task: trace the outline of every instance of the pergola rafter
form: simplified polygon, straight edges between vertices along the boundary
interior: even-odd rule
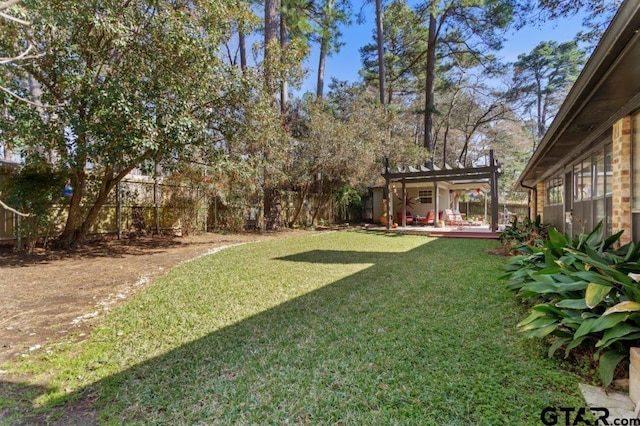
[[[387,229],[391,228],[391,204],[389,200],[390,186],[392,182],[401,182],[402,186],[403,208],[402,214],[403,220],[403,226],[406,226],[406,183],[413,183],[444,182],[462,182],[470,184],[478,183],[489,183],[491,190],[491,230],[495,232],[498,228],[498,179],[501,172],[499,163],[495,160],[493,150],[489,150],[489,165],[481,167],[465,168],[430,169],[423,166],[418,169],[410,167],[402,170],[395,171],[391,171],[388,163],[388,159],[385,160],[385,171],[382,175],[385,179],[384,197],[387,199],[386,207],[387,221]],[[435,203],[435,214],[439,211],[438,202],[438,196],[434,197]]]

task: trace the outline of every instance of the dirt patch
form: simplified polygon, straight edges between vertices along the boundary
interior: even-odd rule
[[[180,263],[207,253],[216,248],[235,244],[304,235],[307,231],[282,231],[264,234],[209,234],[177,238],[159,237],[148,237],[131,240],[115,240],[95,242],[72,253],[60,252],[37,253],[33,255],[16,254],[9,249],[0,250],[0,296],[2,308],[0,312],[0,364],[30,352],[41,351],[72,334],[81,336],[89,331],[96,321],[117,304],[128,299],[155,276]]]

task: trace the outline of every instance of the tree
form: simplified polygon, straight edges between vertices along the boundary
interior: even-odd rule
[[[426,36],[423,19],[403,1],[397,0],[391,3],[385,8],[383,25],[385,29],[383,41],[385,78],[385,104],[393,104],[396,96],[411,98],[418,94],[421,71],[420,63],[426,50]],[[366,83],[374,84],[379,78],[378,47],[377,42],[363,46],[360,50],[363,66],[362,74]],[[399,99],[398,102],[403,103],[406,99]],[[378,35],[374,35],[375,40]]]
[[[510,91],[509,96],[515,106],[515,109],[531,115],[536,123],[536,134],[538,141],[542,138],[550,122],[557,112],[567,93],[586,61],[586,54],[573,42],[558,43],[553,41],[539,43],[529,54],[522,54],[518,56],[518,60],[513,66],[513,87]]]
[[[315,187],[319,200],[315,210],[316,214],[322,206],[332,199],[336,191],[346,185],[361,191],[374,183],[380,172],[381,158],[389,152],[393,153],[391,160],[397,164],[417,164],[427,158],[424,150],[417,148],[410,138],[402,138],[397,134],[388,142],[388,129],[393,128],[399,119],[391,112],[387,112],[375,101],[376,95],[363,86],[334,81],[327,97],[323,100],[307,97],[296,107],[297,117],[292,126],[293,134],[297,141],[288,173],[291,178],[291,184],[299,194],[291,221],[295,222],[306,198]]]
[[[339,27],[342,24],[350,24],[349,13],[350,4],[348,0],[318,0],[319,2],[313,14],[312,20],[316,23],[315,39],[319,44],[318,72],[316,90],[316,96],[322,99],[324,92],[324,82],[326,58],[334,53],[338,53],[343,44],[340,40],[341,34]]]
[[[433,151],[433,115],[435,111],[435,101],[436,65],[437,61],[446,58],[451,61],[457,66],[484,66],[494,59],[489,53],[500,48],[501,44],[501,32],[512,22],[514,9],[517,3],[513,0],[497,0],[489,2],[482,0],[473,0],[461,2],[456,0],[439,1],[429,0],[419,5],[418,12],[428,17],[428,29],[427,46],[425,66],[424,145],[429,151]]]
[[[385,103],[385,84],[386,76],[385,72],[384,49],[384,39],[383,16],[382,0],[375,0],[376,20],[376,38],[378,61],[378,70],[379,96],[380,102],[384,107]]]
[[[276,52],[276,48],[278,41],[278,0],[265,0],[264,23],[264,67],[266,92],[274,97],[276,92],[275,79],[275,68],[277,57]]]
[[[553,20],[562,17],[570,16],[581,12],[585,12],[583,23],[584,29],[579,32],[576,37],[576,41],[588,43],[593,48],[599,39],[620,6],[624,0],[538,0],[537,8],[539,17],[544,20],[549,19]],[[525,3],[525,10],[533,8],[531,3]]]
[[[237,12],[232,1],[209,2],[191,1],[70,3],[60,0],[28,3],[32,26],[26,29],[11,25],[2,28],[1,50],[10,53],[19,51],[25,40],[36,47],[41,56],[26,63],[15,64],[10,70],[3,70],[15,93],[29,97],[27,79],[32,78],[42,87],[42,103],[56,106],[42,114],[32,106],[4,98],[10,117],[2,122],[4,135],[19,142],[27,156],[37,157],[48,151],[57,169],[65,171],[68,182],[73,188],[61,241],[65,247],[74,247],[81,242],[93,226],[108,195],[125,175],[148,162],[173,162],[211,141],[214,128],[224,119],[223,115],[229,108],[224,96],[240,81],[239,75],[223,64],[217,53],[222,41],[230,36],[229,17]]]

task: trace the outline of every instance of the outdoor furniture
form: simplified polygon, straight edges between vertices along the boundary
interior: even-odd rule
[[[450,225],[459,226],[463,225],[463,220],[461,214],[456,209],[455,213],[452,209],[446,209],[444,210],[445,216],[445,224]]]
[[[412,214],[408,211],[406,211],[406,224],[410,224],[412,223],[414,219]],[[403,224],[402,217],[402,212],[397,212],[397,222],[400,226],[401,225]]]
[[[434,218],[435,216],[433,211],[428,211],[426,217],[416,216],[415,221],[416,224],[423,225],[429,225],[429,224],[433,225],[434,223]]]

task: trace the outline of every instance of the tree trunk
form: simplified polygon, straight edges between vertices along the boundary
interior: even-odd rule
[[[102,208],[106,202],[109,194],[116,184],[114,179],[102,184],[98,194],[93,204],[79,229],[69,247],[69,248],[74,249],[80,244],[82,243],[88,234],[91,228],[95,223]]]
[[[271,96],[275,95],[274,66],[276,58],[274,54],[274,50],[276,47],[278,32],[278,0],[265,0],[265,45],[264,60],[265,86],[268,94]]]
[[[325,37],[322,37],[321,44],[320,43],[319,62],[318,69],[317,84],[316,95],[319,100],[323,97],[324,80],[327,49],[327,45],[328,43]]]
[[[431,153],[433,150],[433,140],[432,136],[433,122],[433,114],[435,109],[434,102],[435,71],[436,51],[436,38],[437,32],[435,16],[431,13],[429,17],[429,25],[428,38],[426,72],[425,103],[425,112],[424,147]]]
[[[280,14],[280,30],[281,62],[284,63],[285,59],[286,52],[288,48],[288,43],[287,30],[285,18],[284,14]],[[280,107],[281,114],[283,115],[283,121],[288,109],[288,82],[286,72],[283,76],[281,84]]]
[[[62,233],[59,238],[61,246],[66,249],[70,248],[76,237],[80,225],[82,221],[82,215],[81,202],[86,189],[86,174],[84,170],[77,170],[71,178],[71,184],[73,188],[73,195],[71,196],[67,219]]]
[[[245,72],[247,67],[246,44],[246,36],[245,31],[244,24],[242,21],[239,26],[239,34],[238,32],[239,42],[240,65],[243,72]]]
[[[265,199],[264,204],[265,214],[267,218],[266,229],[277,229],[283,227],[282,212],[282,197],[280,191],[275,188],[269,188],[265,190]]]
[[[382,0],[376,0],[376,32],[378,56],[378,63],[379,69],[378,73],[379,85],[379,91],[380,101],[383,106],[385,106],[385,82],[386,78],[384,58],[384,40],[383,21]]]
[[[289,222],[289,227],[293,227],[297,220],[300,214],[306,198],[309,192],[310,186],[309,184],[305,184],[300,190],[296,191],[297,197],[297,203],[294,212],[293,216]]]
[[[128,173],[134,168],[132,166],[122,170],[115,176],[112,169],[105,170],[98,193],[92,205],[87,214],[83,218],[81,201],[85,194],[86,188],[86,175],[84,171],[77,173],[72,183],[74,184],[74,192],[70,202],[69,213],[64,230],[59,239],[62,248],[69,249],[74,249],[83,242],[92,227],[95,223],[102,208],[107,200],[108,196],[123,178]]]

